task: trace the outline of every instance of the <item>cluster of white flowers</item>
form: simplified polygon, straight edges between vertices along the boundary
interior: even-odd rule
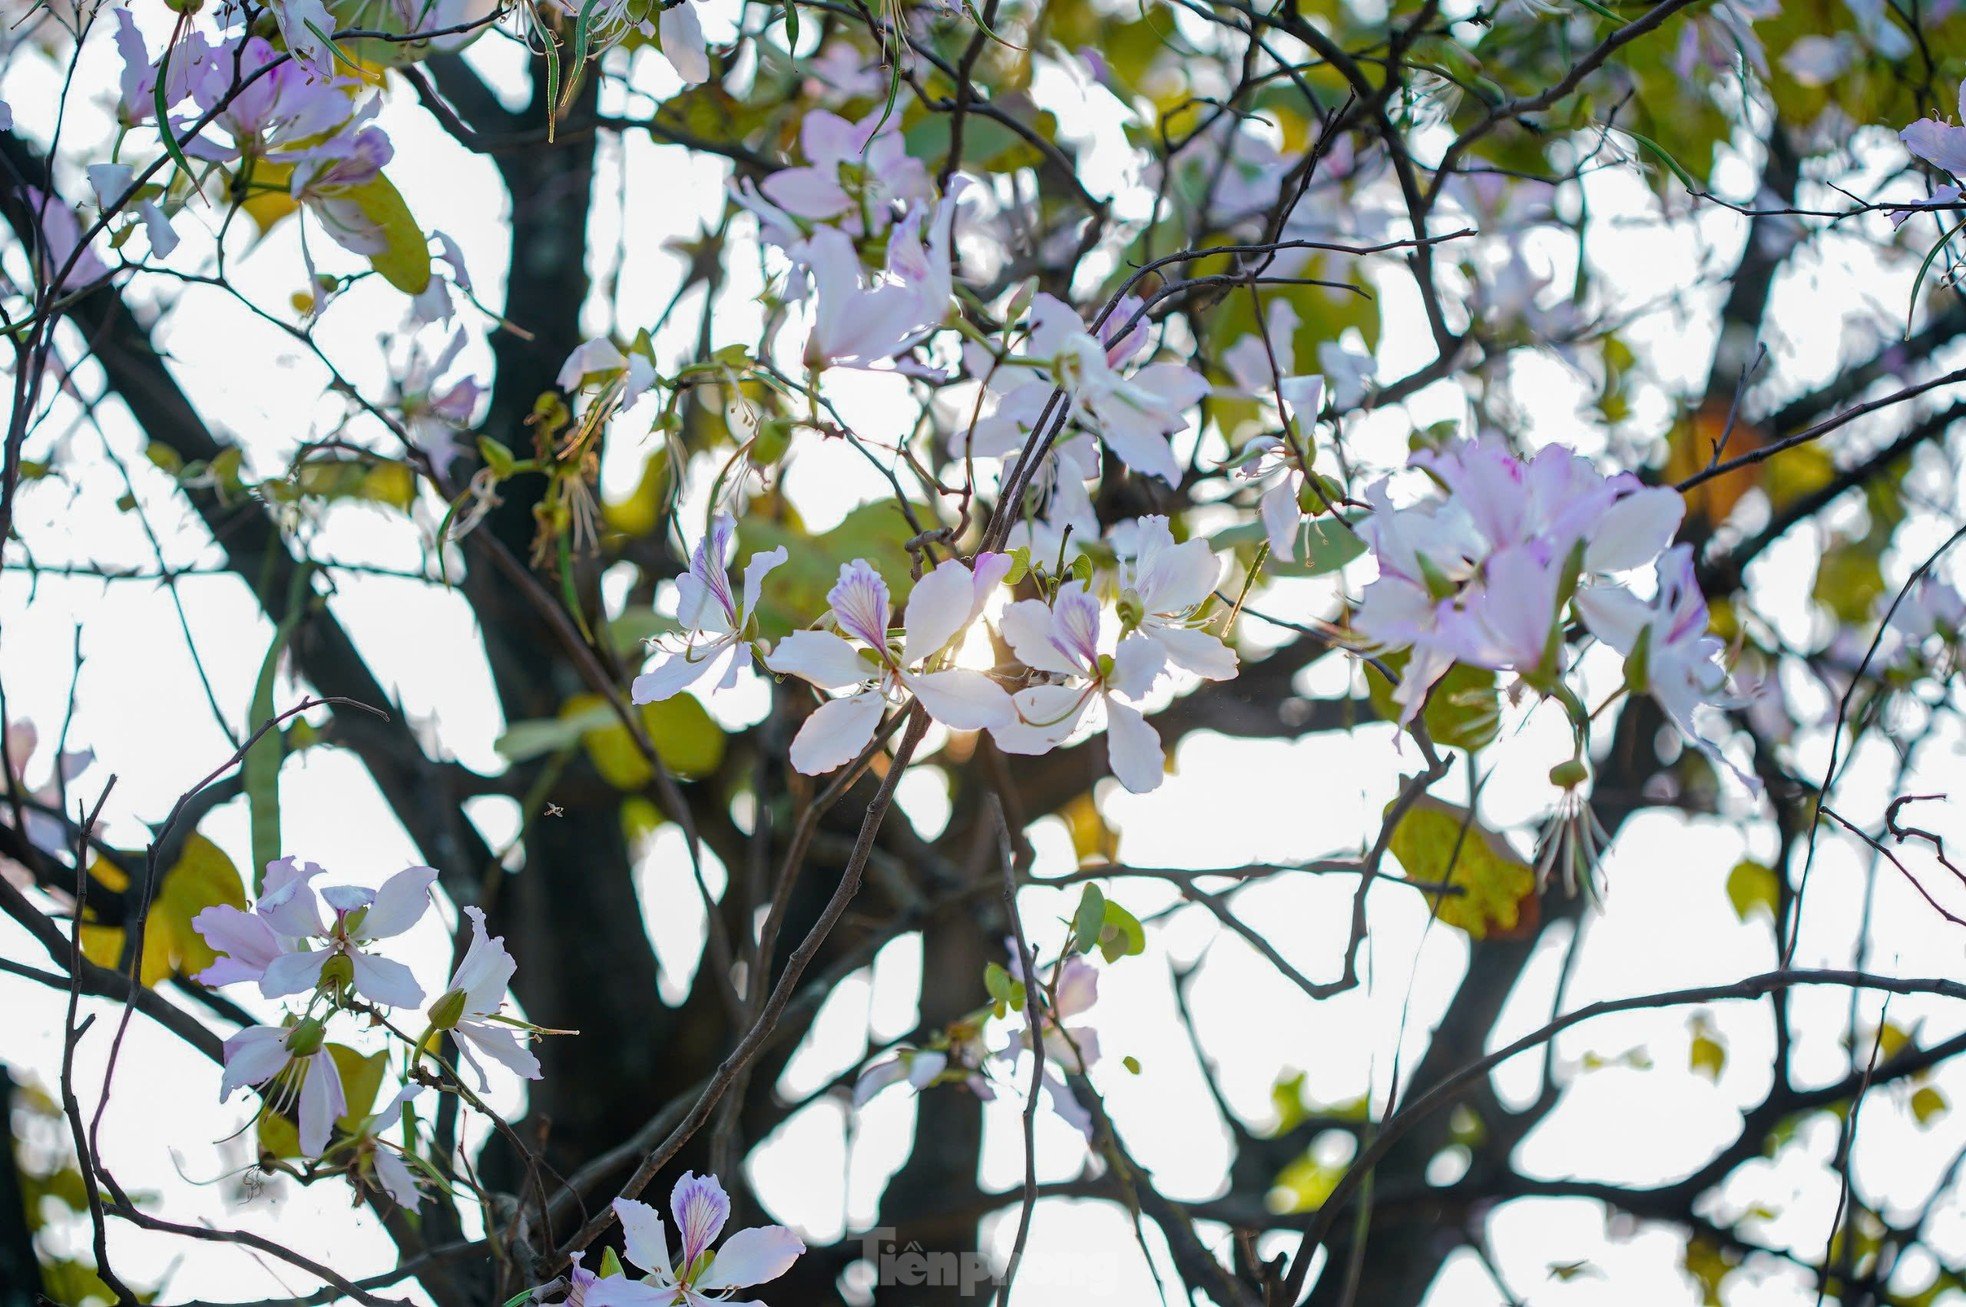
[[[821,622],[768,645],[759,632],[755,614],[765,578],[786,557],[783,548],[753,555],[746,564],[740,597],[729,575],[736,523],[720,514],[678,584],[680,635],[631,689],[637,704],[666,699],[714,674],[718,688],[730,688],[756,653],[771,672],[800,678],[832,696],[808,717],[791,746],[791,763],[809,775],[833,771],[858,757],[874,739],[889,708],[913,698],[937,722],[955,731],[987,731],[1007,753],[1041,754],[1104,722],[1115,775],[1135,793],[1156,789],[1165,769],[1160,742],[1138,705],[1172,668],[1217,681],[1235,675],[1236,656],[1213,630],[1207,607],[1223,567],[1206,541],[1176,542],[1165,518],[1150,515],[1133,524],[1133,551],[1103,576],[1054,580],[1040,596],[1004,605],[993,620],[1017,664],[988,671],[953,665],[1011,578],[1013,559],[999,552],[943,561],[914,584],[897,631],[888,583],[865,558],[844,563]]]
[[[326,1041],[333,1023],[423,1005],[426,994],[409,967],[374,950],[411,930],[429,910],[436,872],[430,867],[409,867],[374,889],[352,886],[313,887],[323,868],[287,857],[268,864],[259,897],[249,911],[224,904],[203,909],[191,923],[220,958],[195,978],[205,985],[253,984],[264,999],[293,1001],[282,1024],[248,1026],[225,1041],[221,1099],[257,1085],[266,1109],[297,1118],[300,1150],[329,1169],[342,1164],[358,1182],[372,1181],[405,1206],[418,1207],[420,1199],[409,1164],[415,1156],[410,1144],[381,1144],[375,1137],[424,1086],[409,1082],[392,1102],[335,1139],[334,1127],[349,1111],[342,1076]],[[487,935],[482,909],[466,907],[472,937],[457,967],[427,1011],[429,1032],[416,1042],[412,1063],[421,1059],[432,1036],[447,1032],[483,1089],[490,1088],[480,1059],[489,1059],[528,1079],[540,1078],[540,1064],[519,1036],[535,1028],[500,1013],[516,966],[499,938]]]

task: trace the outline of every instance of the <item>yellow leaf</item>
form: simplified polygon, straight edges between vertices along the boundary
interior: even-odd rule
[[[714,773],[723,760],[727,742],[721,729],[692,695],[684,694],[640,707],[642,723],[659,759],[670,772],[683,779],[694,779]],[[603,721],[581,732],[580,740],[597,772],[612,786],[628,792],[641,791],[653,779],[653,770],[629,731],[609,711]],[[560,714],[562,720],[605,713],[605,700],[595,695],[576,695],[563,704]]]
[[[1403,815],[1391,838],[1390,849],[1412,880],[1455,886],[1461,893],[1434,896],[1440,920],[1478,939],[1489,937],[1516,938],[1531,932],[1540,917],[1533,868],[1515,856],[1504,840],[1475,821],[1467,809],[1425,796]]]
[[[1118,857],[1118,833],[1106,821],[1091,793],[1082,793],[1062,807],[1057,814],[1066,822],[1075,855],[1081,865],[1097,862],[1116,862]]]
[[[262,162],[254,167],[250,191],[240,205],[261,233],[268,231],[281,220],[298,211],[300,206],[292,197],[289,190],[293,165]]]
[[[1949,1103],[1942,1091],[1930,1084],[1916,1089],[1910,1100],[1910,1109],[1919,1126],[1927,1126],[1944,1116],[1949,1109]]]
[[[1756,910],[1764,911],[1772,921],[1778,903],[1779,881],[1774,870],[1763,864],[1752,860],[1743,860],[1732,869],[1726,883],[1726,892],[1738,918],[1745,923]]]
[[[179,861],[160,877],[146,921],[139,981],[152,987],[173,976],[194,974],[212,965],[217,956],[192,926],[192,919],[207,907],[223,904],[244,908],[244,886],[230,858],[207,838],[195,832],[186,839]],[[121,926],[96,923],[85,918],[81,931],[84,956],[101,967],[120,967],[125,933]],[[98,858],[89,874],[113,894],[125,891],[130,877],[115,865]]]
[[[1716,1083],[1724,1069],[1727,1055],[1725,1045],[1704,1013],[1695,1017],[1690,1024],[1693,1033],[1689,1050],[1689,1066],[1692,1071]]]

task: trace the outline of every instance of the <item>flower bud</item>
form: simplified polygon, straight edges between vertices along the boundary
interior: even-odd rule
[[[454,1029],[463,1018],[467,997],[462,989],[453,989],[443,994],[428,1008],[428,1017],[433,1028],[446,1031]]]
[[[328,991],[340,991],[352,985],[354,978],[352,959],[345,953],[336,953],[323,964],[320,974],[319,988]]]
[[[1551,783],[1563,789],[1574,789],[1587,782],[1589,774],[1587,766],[1581,758],[1573,758],[1555,766],[1548,772]]]
[[[287,1050],[294,1059],[309,1057],[321,1051],[325,1040],[325,1027],[323,1022],[317,1018],[309,1017],[301,1020],[293,1029],[286,1039]]]

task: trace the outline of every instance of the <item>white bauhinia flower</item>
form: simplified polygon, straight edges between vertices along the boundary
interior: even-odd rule
[[[324,1025],[316,1018],[307,1018],[290,1027],[256,1026],[245,1028],[223,1042],[222,1102],[242,1087],[262,1086],[267,1108],[288,1115],[297,1114],[299,1143],[306,1154],[316,1157],[326,1148],[333,1124],[347,1109],[340,1073],[326,1047]]]
[[[469,905],[462,910],[471,923],[472,940],[443,993],[430,1006],[428,1013],[432,1028],[451,1032],[461,1057],[475,1071],[482,1091],[490,1087],[479,1057],[488,1057],[526,1079],[540,1079],[541,1071],[537,1057],[523,1045],[513,1026],[497,1018],[517,965],[505,948],[503,938],[488,936],[483,909]]]
[[[671,1208],[680,1241],[672,1262],[668,1234],[656,1208],[634,1200],[616,1199],[612,1207],[623,1228],[625,1261],[646,1272],[642,1279],[631,1278],[626,1272],[599,1278],[584,1286],[583,1307],[742,1307],[727,1300],[733,1291],[766,1283],[783,1275],[806,1249],[793,1230],[777,1225],[742,1229],[712,1249],[729,1216],[729,1199],[715,1175],[685,1174],[672,1191]]]
[[[637,704],[666,700],[716,671],[715,688],[729,689],[752,663],[751,644],[755,636],[755,617],[765,577],[789,556],[784,546],[753,554],[745,566],[741,599],[731,588],[728,568],[736,537],[735,521],[721,513],[713,521],[710,534],[693,550],[688,571],[677,579],[679,621],[684,629],[682,642],[631,684],[631,699]]]
[[[1162,643],[1138,633],[1122,637],[1110,653],[1101,650],[1102,616],[1099,604],[1080,581],[1065,582],[1050,605],[1036,599],[1019,601],[1006,608],[998,627],[1020,660],[1033,671],[1054,679],[1025,688],[1012,697],[1019,720],[990,732],[999,747],[1010,754],[1046,753],[1069,737],[1088,716],[1105,718],[1109,758],[1115,775],[1128,790],[1141,794],[1157,788],[1164,776],[1165,756],[1157,734],[1138,708],[1125,701],[1146,695],[1163,670],[1167,656]]]
[[[1728,768],[1752,791],[1759,792],[1760,782],[1725,759],[1718,742],[1702,732],[1698,718],[1712,708],[1738,706],[1742,699],[1731,691],[1722,658],[1726,646],[1710,630],[1709,609],[1699,587],[1691,546],[1678,544],[1657,561],[1657,588],[1649,603],[1618,587],[1590,587],[1580,593],[1576,604],[1592,634],[1626,657],[1626,684],[1632,691],[1649,693],[1684,736],[1712,760]]]
[[[418,866],[397,873],[376,890],[350,886],[329,887],[319,894],[332,912],[332,921],[323,921],[313,891],[303,883],[268,919],[275,931],[318,946],[281,954],[267,965],[259,981],[264,997],[277,998],[346,986],[374,1002],[390,1006],[412,1007],[421,1004],[424,992],[404,964],[366,952],[367,945],[403,934],[419,921],[430,904],[430,888],[438,875],[434,868]]]
[[[804,355],[809,366],[872,367],[904,353],[933,334],[947,317],[953,289],[951,240],[956,204],[952,197],[938,206],[926,242],[921,231],[929,211],[917,206],[889,234],[886,271],[870,285],[851,237],[836,228],[822,227],[793,256],[810,270],[815,290],[814,326]]]
[[[1196,611],[1211,598],[1223,567],[1205,540],[1199,538],[1176,544],[1166,517],[1154,514],[1138,519],[1133,558],[1120,562],[1118,611],[1123,626],[1159,643],[1169,663],[1209,680],[1227,680],[1236,676],[1238,656],[1196,619]]]
[[[781,640],[764,661],[773,672],[796,676],[837,695],[810,715],[791,744],[790,759],[796,770],[813,775],[833,770],[857,757],[873,738],[889,702],[911,693],[935,720],[954,730],[979,730],[1004,725],[1016,720],[1010,695],[982,671],[941,665],[978,619],[1012,563],[1006,554],[978,554],[973,566],[947,559],[917,583],[908,598],[899,647],[889,638],[890,598],[884,578],[863,559],[844,564],[828,597],[835,631],[802,629]]]
[[[378,1110],[351,1124],[349,1172],[358,1181],[386,1193],[401,1206],[412,1211],[420,1209],[421,1197],[414,1173],[405,1161],[403,1147],[383,1142],[378,1136],[402,1120],[402,1109],[423,1092],[425,1086],[412,1082],[402,1086],[398,1093]]]

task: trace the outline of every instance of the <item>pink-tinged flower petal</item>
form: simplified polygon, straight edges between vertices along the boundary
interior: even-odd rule
[[[1047,1071],[1041,1082],[1042,1089],[1048,1098],[1055,1114],[1079,1131],[1090,1143],[1095,1137],[1095,1127],[1091,1115],[1077,1099],[1065,1082]]]
[[[192,918],[192,925],[214,952],[224,955],[196,977],[199,983],[212,986],[244,980],[259,980],[266,968],[283,952],[280,940],[263,918],[228,905],[216,905],[205,909]]]
[[[943,562],[917,582],[909,595],[904,618],[904,664],[912,666],[936,655],[956,638],[973,620],[976,596],[975,580],[970,571],[960,560],[950,559]]]
[[[874,568],[862,558],[841,565],[838,580],[826,596],[837,622],[843,632],[878,650],[885,650],[890,614],[890,601],[886,582]]]
[[[1073,659],[1052,641],[1053,616],[1051,609],[1040,600],[1028,599],[1014,602],[1005,609],[998,623],[999,630],[1020,661],[1033,670],[1068,675],[1086,674],[1087,667]]]
[[[1165,755],[1158,734],[1139,711],[1109,696],[1107,700],[1108,722],[1107,736],[1109,759],[1114,775],[1132,793],[1147,793],[1159,787],[1165,775]]]
[[[766,1283],[784,1274],[805,1250],[802,1240],[790,1229],[780,1226],[747,1228],[734,1234],[718,1249],[713,1261],[694,1287],[707,1293],[722,1289],[747,1287]]]
[[[869,689],[848,697],[831,700],[814,711],[806,720],[790,746],[789,757],[794,768],[804,774],[817,775],[832,771],[856,758],[872,739],[883,715],[886,699],[877,691]]]
[[[910,674],[904,678],[906,684],[936,721],[954,730],[977,730],[1008,725],[1016,720],[1016,711],[1009,694],[983,672],[969,669],[949,669],[929,674]]]
[[[770,175],[759,183],[760,190],[772,203],[793,216],[822,221],[839,216],[853,208],[853,200],[840,184],[836,168],[807,167],[787,169]]]
[[[715,1242],[729,1216],[729,1198],[715,1175],[699,1176],[687,1171],[672,1191],[671,1210],[678,1227],[681,1249],[677,1259],[686,1270],[693,1266],[697,1258]]]
[[[366,887],[354,886],[333,886],[320,891],[320,897],[332,911],[340,916],[370,908],[375,901],[375,891]]]
[[[417,1007],[423,1002],[424,992],[407,966],[394,960],[358,951],[349,955],[353,970],[353,986],[356,991],[375,1002],[386,1006]]]
[[[389,938],[405,932],[419,921],[430,904],[429,892],[438,875],[435,869],[427,866],[415,866],[398,873],[385,882],[376,893],[374,902],[360,926],[360,937],[367,940]]]
[[[665,1227],[659,1211],[649,1204],[627,1199],[615,1199],[612,1208],[623,1229],[626,1257],[632,1264],[666,1278],[673,1278]]]
[[[1966,173],[1966,127],[1953,126],[1936,119],[1921,119],[1904,129],[1899,136],[1911,153],[1941,169],[1954,174]]]
[[[321,870],[308,863],[305,871],[276,885],[270,872],[255,910],[280,935],[296,939],[325,934],[325,926],[321,918],[318,899],[308,882]]]
[[[239,1088],[266,1083],[290,1060],[285,1044],[288,1030],[270,1026],[253,1026],[240,1031],[225,1040],[222,1047],[224,1062],[220,1098],[226,1100]]]
[[[274,999],[313,991],[319,986],[322,967],[333,952],[331,948],[322,948],[286,954],[275,959],[266,969],[259,981],[263,997]]]
[[[317,1157],[327,1146],[333,1125],[346,1111],[346,1100],[339,1072],[330,1054],[324,1049],[302,1060],[304,1078],[300,1094],[299,1139],[303,1152]]]
[[[1080,581],[1070,581],[1061,586],[1052,604],[1051,644],[1077,668],[1089,673],[1098,660],[1101,619],[1100,603]]]
[[[801,630],[792,633],[779,642],[764,659],[765,665],[776,674],[797,676],[820,688],[835,691],[863,684],[873,678],[878,669],[862,657],[859,650],[839,635],[827,631]]]
[[[1056,979],[1053,1016],[1062,1019],[1082,1014],[1094,1005],[1098,998],[1098,969],[1082,957],[1075,955],[1064,960],[1058,971]]]

